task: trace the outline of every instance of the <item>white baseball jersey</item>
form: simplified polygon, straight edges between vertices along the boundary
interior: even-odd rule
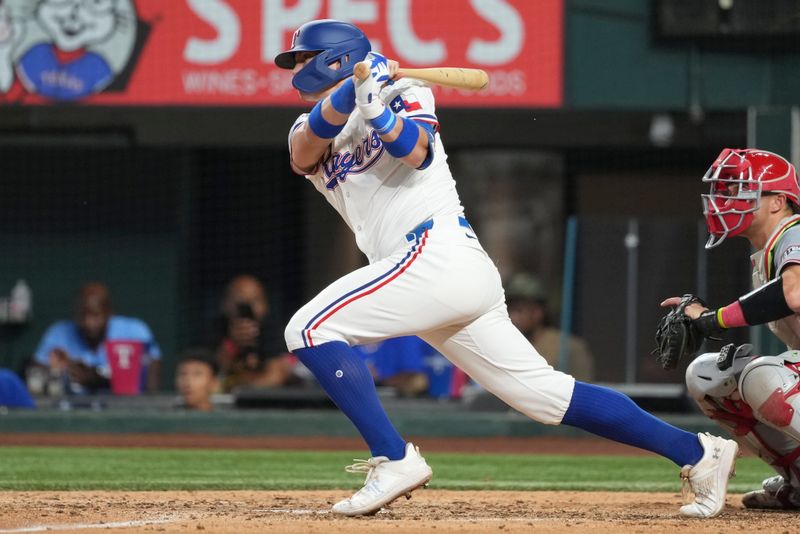
[[[542,423],[559,424],[568,407],[574,386],[574,378],[553,369],[509,320],[499,273],[464,217],[438,132],[435,137],[434,158],[426,170],[413,169],[387,153],[379,137],[356,109],[313,174],[307,177],[354,231],[358,245],[371,262],[334,282],[294,314],[284,333],[289,351],[335,341],[361,345],[407,335],[418,335],[487,389],[519,411]],[[402,79],[381,91],[381,98],[397,115],[438,126],[432,92],[419,82]],[[307,118],[303,114],[294,124],[291,135]]]
[[[351,115],[343,130],[334,140],[322,163],[313,174],[305,176],[339,213],[355,235],[358,247],[372,263],[387,256],[405,244],[404,235],[421,223],[435,216],[464,214],[447,161],[447,157],[437,131],[434,144],[435,150],[433,162],[426,170],[419,171],[410,167],[388,154],[377,134],[356,109]],[[428,87],[416,80],[402,79],[381,90],[381,98],[397,115],[426,123],[438,128],[433,95]],[[290,133],[307,120],[307,113],[297,119]]]
[[[771,280],[778,276],[785,266],[794,263],[800,263],[800,215],[793,215],[780,221],[769,238],[765,247],[752,255],[751,260],[753,268],[752,280],[754,289],[760,288]],[[800,349],[800,317],[796,314],[776,321],[771,322],[767,325],[773,333],[791,349]]]

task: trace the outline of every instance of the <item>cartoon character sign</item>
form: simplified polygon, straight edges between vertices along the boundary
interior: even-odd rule
[[[126,66],[136,45],[137,21],[133,0],[0,0],[0,94],[13,91],[15,74],[24,91],[55,100],[78,100],[104,90]]]

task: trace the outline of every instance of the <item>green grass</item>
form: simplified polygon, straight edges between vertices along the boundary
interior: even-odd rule
[[[156,490],[255,489],[273,490],[355,488],[364,480],[360,476],[344,473],[343,466],[360,454],[347,452],[321,452],[142,449],[23,447],[5,447],[0,450],[0,490]],[[667,491],[679,491],[678,469],[669,461],[655,457],[517,455],[431,454],[425,456],[436,473],[431,487],[441,489]],[[731,482],[731,492],[744,492],[760,485],[761,480],[773,473],[764,463],[753,458],[743,458],[737,465],[738,476]]]

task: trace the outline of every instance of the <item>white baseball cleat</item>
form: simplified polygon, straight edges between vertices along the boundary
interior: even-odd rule
[[[410,492],[427,484],[432,476],[432,471],[419,452],[419,448],[410,443],[406,443],[405,456],[402,460],[391,461],[385,456],[374,457],[367,460],[356,460],[353,465],[346,467],[346,472],[359,473],[367,472],[366,480],[363,487],[351,497],[335,504],[332,509],[334,513],[348,516],[371,515],[376,513],[384,506],[403,495],[410,499]]]
[[[786,483],[781,475],[768,478],[762,482],[762,490],[757,490],[746,493],[742,499],[743,504],[746,508],[755,509],[765,509],[796,510],[800,509],[800,488]]]
[[[735,441],[722,438],[706,433],[698,434],[704,453],[699,462],[693,466],[688,465],[683,467],[680,475],[683,482],[683,494],[694,493],[693,501],[681,507],[680,511],[683,516],[702,518],[716,517],[724,509],[729,477],[735,476],[735,461],[738,454],[738,445]]]

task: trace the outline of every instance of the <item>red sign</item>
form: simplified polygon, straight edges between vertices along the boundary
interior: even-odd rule
[[[29,0],[6,0],[0,4],[0,101],[28,104],[47,104],[59,101],[75,101],[87,104],[162,105],[283,105],[300,103],[291,83],[291,72],[277,68],[272,61],[275,55],[289,46],[293,31],[304,22],[318,18],[334,18],[355,23],[369,36],[374,48],[407,67],[452,66],[480,68],[489,72],[492,81],[485,91],[473,92],[436,88],[439,105],[463,106],[554,107],[562,104],[563,38],[563,0],[262,0],[42,0],[35,11],[24,7]]]

